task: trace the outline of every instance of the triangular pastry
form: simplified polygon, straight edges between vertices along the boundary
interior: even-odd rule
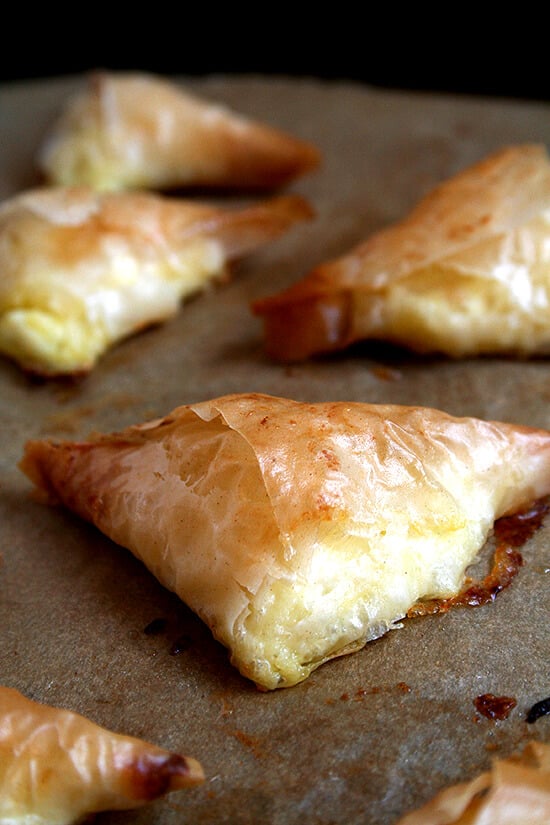
[[[170,752],[140,739],[116,733],[99,726],[86,717],[71,711],[34,701],[12,688],[0,687],[0,824],[17,825],[71,825],[90,815],[106,811],[137,809],[169,793],[201,784],[204,780],[203,768],[196,759]]]
[[[361,340],[385,341],[422,353],[439,353],[453,358],[501,353],[514,357],[550,353],[550,165],[545,148],[539,145],[522,145],[501,149],[433,189],[404,219],[379,231],[340,257],[321,264],[286,290],[254,302],[252,309],[263,321],[266,352],[280,361],[294,361],[346,348]]]
[[[312,209],[302,197],[288,194],[242,208],[220,207],[148,193],[100,193],[88,187],[47,187],[20,193],[0,205],[0,352],[16,360],[25,370],[46,376],[87,373],[110,346],[147,326],[164,321],[177,312],[183,299],[230,275],[229,264],[284,234],[297,223],[312,218]]]
[[[29,441],[20,466],[40,491],[96,525],[108,537],[137,555],[164,586],[175,593],[208,624],[214,636],[229,649],[233,664],[262,690],[295,685],[328,659],[355,651],[395,626],[419,599],[450,597],[460,591],[467,570],[486,541],[496,519],[550,493],[550,433],[518,425],[455,417],[434,409],[350,402],[307,403],[251,392],[179,407],[163,418],[81,442]]]
[[[404,816],[396,825],[547,825],[550,821],[550,745],[531,740],[520,753],[506,758],[495,758],[490,769],[469,781],[445,788],[421,808]]]
[[[66,101],[64,108],[47,133],[40,148],[37,163],[47,182],[56,185],[89,185],[102,190],[116,190],[133,188],[164,189],[187,187],[212,187],[244,190],[279,187],[317,168],[320,163],[320,152],[313,144],[266,124],[247,118],[225,106],[191,93],[174,80],[146,73],[98,71],[89,75],[86,85]]]

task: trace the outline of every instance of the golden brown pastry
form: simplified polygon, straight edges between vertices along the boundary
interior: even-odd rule
[[[550,433],[523,426],[452,417],[435,409],[339,402],[310,404],[256,393],[231,395],[177,408],[166,417],[82,442],[29,441],[20,465],[39,490],[97,526],[106,535],[138,556],[165,587],[173,591],[207,623],[215,637],[229,649],[234,666],[263,690],[296,685],[328,659],[352,652],[396,626],[418,599],[453,596],[462,588],[466,570],[483,546],[496,519],[550,493]]]
[[[205,781],[202,766],[193,758],[170,752],[140,739],[115,733],[101,727],[82,715],[31,700],[12,688],[0,687],[0,822],[4,825],[67,825],[82,821],[83,817],[104,811],[126,810],[139,808],[171,792],[195,786]]]
[[[270,188],[282,186],[296,178],[317,168],[320,162],[320,151],[312,144],[268,125],[246,118],[224,106],[190,93],[176,82],[163,77],[137,72],[97,72],[90,75],[86,86],[68,100],[62,112],[44,139],[37,162],[48,183],[56,185],[88,185],[103,190],[116,190],[132,188],[166,189],[178,187],[216,187],[238,189]]]
[[[276,360],[292,361],[346,348],[360,340],[383,340],[422,353],[434,352],[455,358],[499,353],[518,357],[550,352],[550,165],[545,149],[538,145],[521,145],[500,150],[432,190],[402,221],[381,230],[338,259],[323,263],[285,291],[256,301],[252,310],[263,319],[266,352]]]
[[[550,746],[533,740],[527,744],[519,755],[494,760],[491,769],[471,781],[452,786],[440,792],[429,802],[421,808],[404,816],[396,825],[548,825],[550,821]]]
[[[311,218],[313,210],[303,198],[292,194],[240,209],[224,208],[147,193],[99,193],[88,187],[53,187],[27,191],[5,201],[0,209],[0,352],[16,360],[25,370],[46,376],[87,373],[110,346],[147,326],[167,319],[177,312],[183,299],[212,283],[228,277],[230,263],[285,233],[296,223]]]

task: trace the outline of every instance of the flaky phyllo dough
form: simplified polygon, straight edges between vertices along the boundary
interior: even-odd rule
[[[183,299],[230,276],[230,264],[278,237],[299,222],[312,217],[312,209],[304,199],[296,195],[282,196],[245,207],[220,207],[147,193],[99,193],[88,187],[54,187],[25,191],[0,205],[0,352],[16,360],[25,370],[46,376],[87,373],[110,346],[147,326],[167,320],[177,312]]]
[[[164,418],[79,442],[29,441],[20,466],[38,489],[94,524],[116,543],[130,549],[167,588],[175,592],[210,628],[215,637],[229,649],[233,664],[261,689],[294,686],[327,660],[357,650],[396,626],[418,599],[454,596],[462,587],[466,570],[485,543],[495,520],[550,492],[550,433],[521,426],[454,417],[433,409],[341,402],[309,404],[260,394],[238,394],[177,408]]]
[[[171,752],[137,738],[115,733],[74,712],[33,701],[12,688],[0,687],[0,824],[5,825],[71,825],[90,815],[105,811],[137,809],[169,793],[201,784],[204,780],[203,768],[196,759]]]
[[[550,821],[550,745],[534,741],[528,743],[520,754],[494,760],[490,769],[472,780],[444,789],[420,809],[404,816],[396,825],[548,825]]]
[[[422,353],[439,353],[453,358],[497,353],[524,357],[550,352],[550,165],[545,149],[535,144],[502,149],[433,189],[404,219],[379,231],[341,257],[321,264],[285,291],[256,301],[252,310],[263,318],[266,351],[277,360],[291,361],[346,348],[360,340],[386,341]]]
[[[163,189],[187,187],[213,187],[237,189],[271,188],[281,186],[317,168],[320,162],[320,152],[313,144],[274,127],[245,117],[225,106],[192,93],[175,81],[145,73],[131,72],[96,72],[89,76],[87,84],[67,100],[62,112],[52,125],[41,146],[37,162],[48,183],[56,185],[89,185],[102,190],[116,190],[134,188]]]

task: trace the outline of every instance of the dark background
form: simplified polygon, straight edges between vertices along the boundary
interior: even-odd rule
[[[240,73],[277,74],[357,81],[389,88],[550,100],[550,73],[547,56],[546,23],[537,7],[515,6],[508,14],[500,8],[489,16],[479,7],[407,7],[406,11],[387,4],[373,12],[373,5],[332,4],[324,10],[299,4],[271,7],[211,6],[193,9],[150,3],[141,10],[132,5],[118,15],[116,3],[103,10],[96,6],[76,6],[71,15],[58,12],[55,21],[47,8],[40,12],[11,6],[11,25],[3,27],[5,43],[0,56],[0,83],[78,73],[94,69],[141,70],[170,75],[198,75]]]

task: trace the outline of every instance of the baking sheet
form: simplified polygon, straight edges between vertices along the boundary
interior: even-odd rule
[[[460,415],[469,414],[550,428],[550,366],[545,359],[525,363],[491,358],[453,362],[435,358],[417,358],[392,349],[361,346],[348,353],[290,367],[269,363],[262,353],[260,321],[249,312],[250,301],[289,284],[312,266],[343,251],[402,214],[431,186],[502,145],[527,141],[550,143],[550,108],[542,103],[392,91],[310,78],[217,77],[173,79],[191,89],[317,143],[325,157],[321,170],[288,188],[311,199],[317,218],[244,261],[231,282],[188,301],[175,320],[136,336],[110,351],[91,375],[79,383],[30,381],[9,361],[0,359],[0,628],[0,681],[35,699],[76,710],[110,729],[137,736],[200,759],[207,777],[202,787],[173,795],[136,812],[100,814],[100,825],[215,823],[293,825],[389,825],[448,784],[468,779],[487,767],[494,756],[506,756],[532,738],[550,742],[550,716],[528,726],[524,717],[532,704],[550,694],[548,613],[550,570],[550,520],[523,547],[524,564],[517,579],[491,605],[413,620],[358,653],[326,664],[299,687],[262,694],[236,672],[205,626],[174,596],[164,590],[131,555],[70,514],[38,504],[29,497],[29,484],[17,467],[25,440],[45,436],[76,438],[95,430],[113,430],[169,411],[176,406],[236,391],[261,391],[310,401],[337,399],[429,405]],[[68,94],[84,82],[77,76],[0,86],[0,196],[4,198],[37,182],[33,162],[44,132]],[[474,699],[485,692],[515,698],[518,704],[506,720],[492,721],[476,714]],[[157,618],[165,623],[157,634],[144,631]],[[247,198],[225,196],[224,201],[238,205]]]

